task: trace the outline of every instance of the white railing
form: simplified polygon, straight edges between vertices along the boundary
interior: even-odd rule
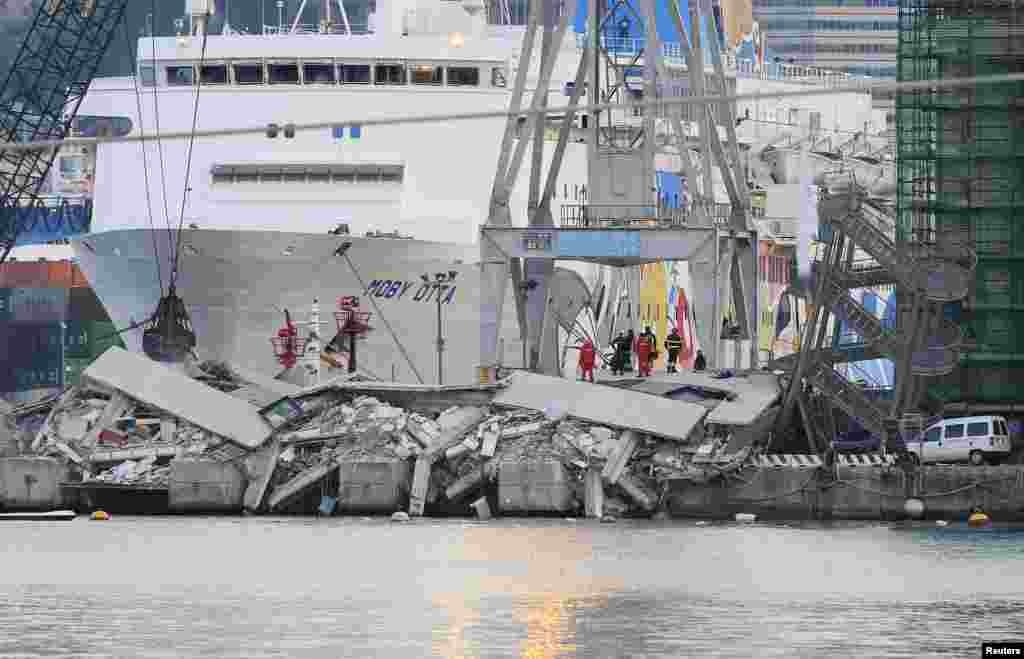
[[[856,76],[843,72],[816,67],[776,62],[766,62],[760,65],[753,60],[737,57],[731,53],[722,53],[722,60],[727,72],[733,74],[738,78],[767,80],[817,86],[835,87],[862,80],[870,80],[870,76]],[[614,55],[635,56],[642,52],[645,46],[645,40],[639,38],[602,36],[602,47]],[[662,57],[667,63],[685,67],[686,63],[681,44],[674,42],[661,43]],[[577,49],[581,50],[587,45],[587,34],[577,34]],[[703,52],[705,66],[709,67],[714,66],[709,52],[706,48]]]
[[[337,23],[329,26],[322,26],[318,24],[297,24],[293,30],[291,26],[264,25],[262,29],[262,35],[274,36],[293,35],[348,35],[349,33],[344,24]],[[367,23],[358,24],[350,23],[352,35],[365,35],[374,33]]]

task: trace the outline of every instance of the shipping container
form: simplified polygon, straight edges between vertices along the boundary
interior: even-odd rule
[[[64,331],[60,323],[0,323],[0,361],[15,366],[31,366],[37,362],[43,363],[47,360],[60,359],[62,354],[62,335]]]
[[[9,322],[16,323],[61,322],[67,317],[68,305],[68,288],[0,288],[0,322]]]
[[[65,358],[89,358],[92,354],[92,334],[91,323],[86,321],[72,320],[67,320],[64,335],[64,340]]]
[[[64,384],[67,386],[77,386],[80,382],[81,375],[95,359],[91,357],[87,358],[81,358],[65,357],[64,364],[64,371],[65,375]]]
[[[78,321],[109,322],[109,317],[95,293],[91,288],[83,287],[68,288],[68,312],[67,317]]]
[[[85,276],[73,261],[36,260],[38,261],[10,261],[0,264],[0,287],[9,288],[70,288],[74,286],[88,286]]]
[[[92,322],[90,325],[90,340],[89,355],[94,358],[99,356],[108,349],[115,346],[121,348],[126,347],[115,323],[108,321]]]

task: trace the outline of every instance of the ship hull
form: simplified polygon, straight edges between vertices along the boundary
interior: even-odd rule
[[[264,373],[280,372],[269,341],[283,325],[285,308],[297,322],[307,320],[313,298],[320,300],[324,338],[331,339],[337,331],[334,314],[339,296],[361,295],[361,309],[372,313],[372,329],[357,345],[357,365],[380,378],[405,382],[437,383],[437,288],[423,285],[420,275],[456,271],[455,288],[440,291],[444,340],[443,377],[445,384],[474,382],[480,362],[480,294],[479,247],[397,239],[254,231],[191,230],[183,233],[176,289],[188,308],[198,340],[197,353],[200,358],[227,360]],[[91,234],[72,242],[81,267],[116,325],[123,328],[142,321],[153,312],[162,287],[166,290],[173,243],[165,230],[131,229]],[[510,284],[506,292],[502,331],[503,365],[514,367],[522,366],[522,347]],[[124,333],[126,348],[141,352],[141,329]],[[351,243],[345,258],[335,253],[343,243]],[[579,287],[569,286],[576,305],[581,300]]]

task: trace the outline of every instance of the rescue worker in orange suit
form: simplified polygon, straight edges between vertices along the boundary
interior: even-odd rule
[[[581,371],[581,379],[585,381],[589,378],[590,382],[594,383],[594,369],[596,358],[596,351],[593,343],[590,339],[586,339],[580,349],[579,360],[578,364]]]
[[[638,369],[638,373],[640,377],[646,377],[650,375],[652,348],[653,348],[649,327],[646,332],[636,337],[634,349],[637,353]]]
[[[667,351],[667,373],[676,373],[676,364],[679,353],[682,348],[682,339],[674,327],[671,332],[665,340],[665,347]]]

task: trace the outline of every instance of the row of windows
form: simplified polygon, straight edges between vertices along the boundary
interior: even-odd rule
[[[898,21],[849,21],[834,19],[824,20],[802,19],[783,19],[770,21],[770,28],[773,32],[790,31],[889,31],[894,32],[898,30]]]
[[[210,168],[213,184],[261,183],[360,184],[390,184],[401,183],[404,178],[404,165],[307,165],[297,164],[295,165],[216,165]]]
[[[363,63],[293,62],[256,62],[214,63],[200,65],[176,64],[165,67],[167,86],[194,86],[198,80],[201,85],[378,85],[388,86],[413,84],[434,86],[475,87],[481,86],[481,68],[476,66],[443,66],[435,64],[412,64],[401,62],[377,63],[373,64]],[[490,87],[505,87],[507,83],[504,68],[496,66],[483,69],[488,72]],[[156,70],[150,64],[139,67],[139,77],[144,86],[157,85]]]
[[[786,44],[781,45],[776,49],[783,52],[798,52],[809,55],[830,53],[851,55],[862,54],[896,53],[898,47],[896,43],[888,43],[882,44],[874,43],[821,44],[810,42],[812,43]]]

